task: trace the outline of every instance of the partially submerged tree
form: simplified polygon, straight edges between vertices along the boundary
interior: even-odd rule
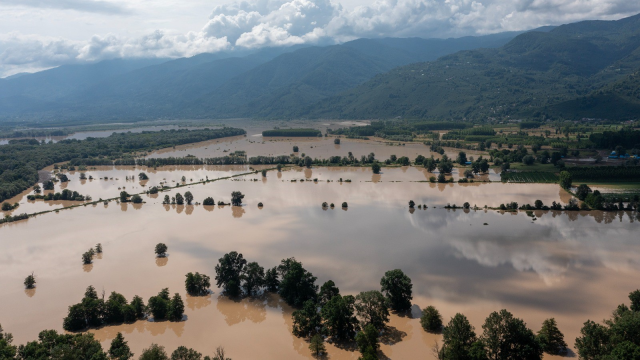
[[[231,202],[233,206],[240,206],[242,205],[242,201],[245,196],[241,192],[237,191],[233,191],[231,195]]]
[[[35,286],[36,282],[33,271],[32,273],[25,278],[24,283],[26,289],[33,289]]]
[[[155,254],[159,257],[165,257],[168,249],[167,245],[163,243],[158,243],[155,247]]]
[[[382,291],[389,302],[391,310],[402,312],[410,310],[412,297],[412,286],[411,279],[399,269],[394,269],[396,270],[387,271],[380,282]]]
[[[438,332],[442,330],[443,324],[442,317],[438,310],[433,306],[429,306],[422,310],[422,315],[420,321],[421,325],[425,331],[430,332]]]
[[[195,274],[190,272],[186,275],[185,286],[187,293],[193,296],[205,295],[209,293],[210,281],[210,277],[206,275],[196,272]]]

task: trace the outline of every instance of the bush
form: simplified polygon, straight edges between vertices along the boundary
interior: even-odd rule
[[[212,197],[208,197],[203,200],[203,205],[212,206],[210,205],[215,205],[215,202],[213,198]]]
[[[348,208],[348,206],[347,202],[343,202],[342,204],[342,208]]]
[[[158,243],[155,247],[155,252],[158,257],[165,257],[168,247],[163,243]]]
[[[131,202],[135,204],[139,204],[143,202],[143,199],[139,196],[141,195],[136,194],[131,197]]]

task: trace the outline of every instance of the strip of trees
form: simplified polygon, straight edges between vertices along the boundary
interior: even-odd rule
[[[104,293],[99,298],[94,286],[88,286],[80,303],[69,306],[68,314],[63,321],[63,328],[68,331],[80,331],[90,328],[125,323],[129,323],[152,316],[155,321],[167,320],[174,321],[181,321],[184,313],[184,304],[180,295],[176,292],[172,298],[166,287],[155,296],[150,297],[146,307],[142,297],[134,296],[130,303],[122,294],[113,291],[106,300]]]
[[[112,341],[107,351],[103,350],[100,342],[95,338],[93,333],[61,334],[54,330],[45,330],[40,332],[37,340],[19,346],[13,345],[13,336],[9,333],[4,333],[0,325],[0,358],[4,360],[58,359],[127,360],[132,359],[134,355],[122,333],[118,332]],[[145,360],[231,360],[226,354],[224,348],[219,346],[212,356],[205,356],[193,349],[181,346],[168,355],[164,347],[157,344],[152,345],[144,349],[138,359]]]

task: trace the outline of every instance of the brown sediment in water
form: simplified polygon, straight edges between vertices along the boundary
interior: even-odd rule
[[[165,287],[185,297],[187,320],[178,323],[144,321],[92,330],[106,347],[120,330],[136,355],[153,342],[165,345],[170,352],[181,344],[209,355],[221,344],[233,358],[311,358],[307,341],[291,336],[291,309],[276,295],[230,300],[214,287],[210,296],[188,297],[184,289],[184,274],[195,271],[214,277],[217,260],[225,253],[235,249],[267,269],[278,264],[281,259],[293,256],[317,277],[319,285],[332,278],[344,295],[379,288],[380,277],[389,269],[401,268],[412,278],[414,286],[414,317],[393,316],[381,350],[389,358],[411,358],[420,353],[429,358],[433,344],[440,336],[423,332],[416,310],[434,304],[447,320],[457,312],[465,313],[480,333],[483,321],[491,312],[505,308],[524,320],[536,332],[545,318],[555,317],[571,346],[584,321],[603,319],[636,288],[640,271],[635,214],[623,213],[534,211],[538,219],[534,224],[523,212],[503,215],[495,211],[442,210],[447,203],[497,206],[505,202],[531,203],[540,198],[546,205],[561,199],[557,184],[432,184],[406,180],[425,176],[414,168],[389,168],[378,183],[371,183],[372,173],[361,169],[342,171],[331,168],[311,168],[311,176],[325,181],[292,183],[288,180],[305,177],[305,169],[283,171],[281,180],[264,182],[227,180],[175,189],[154,198],[144,195],[145,204],[137,211],[131,203],[112,206],[83,207],[0,226],[0,279],[3,327],[14,334],[17,344],[33,340],[42,329],[60,330],[69,305],[79,302],[87,285],[124,294],[129,301],[135,294],[147,299]],[[246,194],[244,207],[161,205],[164,194],[191,191],[199,202],[208,196],[228,202],[234,189]],[[104,193],[117,193],[117,186],[132,186],[122,179],[137,172],[110,169],[108,174],[117,181],[70,182],[69,188],[85,194],[85,189],[103,187]],[[105,256],[85,270],[79,255],[101,242]],[[327,344],[331,359],[356,359],[359,354],[352,348]],[[38,274],[38,295],[26,298],[22,281],[32,270]],[[162,241],[169,246],[172,258],[152,258],[154,245]],[[330,211],[319,206],[324,201],[340,206],[346,200],[350,211]],[[407,201],[429,205],[429,209],[409,213]],[[161,171],[149,179],[150,185],[169,174]],[[169,179],[179,179],[184,173],[175,171]],[[263,211],[256,208],[259,201],[269,205]],[[339,184],[340,177],[354,182]]]

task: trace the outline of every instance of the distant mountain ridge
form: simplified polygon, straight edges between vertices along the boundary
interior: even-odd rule
[[[418,38],[398,39],[360,39],[340,45],[317,47],[300,46],[289,48],[270,48],[252,52],[241,57],[234,57],[230,54],[204,54],[189,58],[173,60],[120,60],[121,68],[104,71],[100,68],[117,61],[86,65],[72,65],[0,81],[0,117],[27,117],[60,118],[88,117],[108,119],[124,118],[197,117],[279,116],[289,113],[292,107],[307,106],[367,81],[373,76],[402,65],[420,61],[432,61],[443,55],[466,49],[502,46],[519,33],[503,33],[486,36],[451,39],[422,39]],[[80,75],[64,75],[74,70]],[[143,61],[151,61],[144,67]],[[100,73],[91,74],[92,69]]]

